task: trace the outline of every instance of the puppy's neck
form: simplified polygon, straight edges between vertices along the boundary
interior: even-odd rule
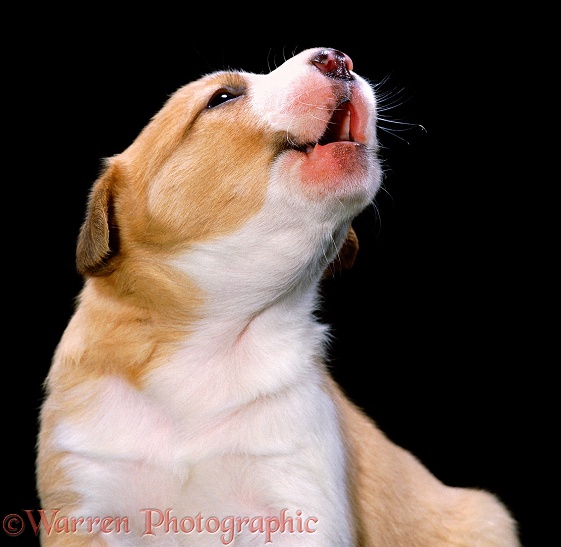
[[[174,270],[152,270],[147,266],[141,269],[145,275],[134,275],[135,283],[124,289],[116,276],[90,279],[85,285],[75,323],[95,325],[91,339],[80,343],[94,353],[110,344],[114,349],[111,362],[107,364],[113,374],[124,377],[141,388],[149,388],[154,394],[178,408],[189,406],[189,400],[200,400],[196,390],[206,390],[220,378],[221,391],[209,393],[204,399],[211,408],[221,408],[272,393],[302,379],[322,361],[326,327],[318,323],[314,315],[316,305],[318,280],[303,277],[288,290],[267,289],[265,284],[253,291],[248,291],[247,282],[229,285],[226,279],[222,291],[203,290],[184,273]],[[141,340],[128,326],[141,326]],[[174,404],[171,400],[175,391],[183,399]],[[139,288],[135,284],[142,284],[142,299],[136,295]],[[178,386],[178,378],[185,378],[185,384]],[[140,342],[143,348],[141,352],[136,351]]]
[[[165,403],[171,410],[176,409],[183,415],[196,416],[199,421],[224,410],[243,407],[255,401],[281,393],[300,383],[319,383],[323,367],[323,344],[326,327],[318,323],[310,312],[310,306],[297,301],[296,295],[275,302],[251,318],[224,313],[206,317],[198,322],[195,329],[185,336],[163,365],[148,375],[147,385],[150,392]],[[177,378],[185,378],[185,383],[178,389]],[[292,312],[287,313],[287,306]]]

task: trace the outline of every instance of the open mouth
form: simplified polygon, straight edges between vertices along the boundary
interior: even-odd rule
[[[324,145],[334,142],[349,141],[353,141],[353,140],[350,130],[351,114],[349,101],[345,101],[338,106],[334,111],[327,125],[324,133],[319,140],[317,144]]]
[[[351,102],[348,100],[339,104],[334,110],[327,124],[324,132],[318,141],[303,144],[294,147],[295,149],[309,154],[313,150],[316,145],[324,146],[332,143],[341,142],[355,142],[351,130]]]

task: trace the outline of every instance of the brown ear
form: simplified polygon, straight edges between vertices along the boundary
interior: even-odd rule
[[[359,248],[358,238],[352,226],[349,229],[347,236],[335,259],[330,263],[324,272],[323,278],[331,277],[343,270],[351,268],[355,261]]]
[[[90,193],[85,219],[83,223],[78,237],[76,259],[76,263],[79,273],[83,275],[100,276],[106,275],[112,271],[109,261],[117,250],[117,230],[113,224],[114,182],[116,168],[110,165],[94,184]]]

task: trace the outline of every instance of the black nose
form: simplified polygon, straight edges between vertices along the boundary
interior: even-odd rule
[[[339,50],[331,49],[324,49],[315,54],[311,60],[311,63],[327,76],[332,78],[344,80],[353,80],[354,78],[350,72],[353,68],[353,63],[349,56]]]

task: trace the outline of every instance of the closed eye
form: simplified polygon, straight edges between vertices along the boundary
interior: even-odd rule
[[[231,90],[225,89],[221,89],[216,91],[208,102],[206,108],[209,109],[216,107],[226,102],[230,101],[239,97],[242,93]]]

